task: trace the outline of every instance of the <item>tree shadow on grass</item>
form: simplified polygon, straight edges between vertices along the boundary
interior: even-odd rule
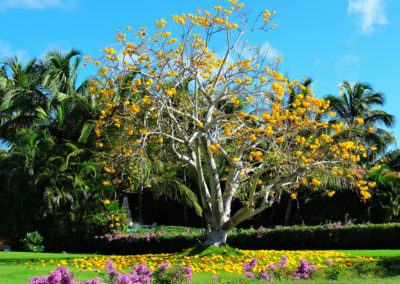
[[[187,256],[198,256],[203,257],[208,255],[217,254],[224,256],[241,256],[244,254],[243,253],[236,249],[231,247],[228,245],[223,245],[219,247],[213,246],[196,246],[191,249],[188,253]]]
[[[400,256],[397,256],[393,257],[381,257],[381,260],[377,262],[377,266],[380,268],[384,275],[382,276],[385,277],[391,277],[400,275]]]
[[[209,251],[209,247],[205,246],[195,246],[193,249],[192,248],[188,254],[188,256],[203,255],[208,255],[213,254],[211,253],[213,252]]]

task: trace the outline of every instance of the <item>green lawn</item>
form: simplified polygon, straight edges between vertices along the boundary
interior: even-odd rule
[[[341,252],[345,253],[350,254],[350,257],[365,256],[370,256],[375,258],[379,258],[383,262],[387,261],[389,263],[386,265],[394,265],[397,267],[394,270],[398,272],[396,275],[391,275],[386,278],[374,279],[360,279],[338,280],[328,280],[324,279],[320,280],[302,280],[301,282],[293,280],[287,280],[279,281],[279,283],[286,284],[296,284],[300,283],[319,284],[365,284],[373,284],[377,283],[382,284],[396,284],[400,283],[400,250],[334,250],[337,252]],[[227,282],[235,283],[239,282],[242,283],[254,283],[255,281],[251,279],[245,279],[241,276],[224,272],[221,272],[222,283]],[[193,278],[193,283],[215,283],[216,281],[211,278],[210,274],[206,273],[198,273],[194,279]]]
[[[18,252],[0,252],[0,284],[13,283],[11,284],[28,283],[27,279],[34,276],[44,276],[48,274],[58,266],[56,264],[52,265],[47,262],[51,259],[57,260],[62,259],[66,259],[89,256],[95,256],[93,255],[57,253],[40,253]],[[68,268],[76,276],[76,280],[81,280],[79,281],[87,280],[91,278],[99,277],[99,273],[88,271],[81,271],[77,268]],[[41,266],[41,260],[45,260],[45,266]]]
[[[12,284],[27,283],[27,278],[37,275],[41,276],[46,275],[51,271],[57,267],[56,263],[50,264],[51,259],[56,260],[79,258],[86,257],[94,257],[97,255],[83,254],[49,253],[6,252],[0,252],[0,284]],[[381,259],[382,263],[388,262],[384,264],[393,267],[395,272],[400,271],[400,250],[346,250],[339,252],[344,252],[349,254],[353,257],[366,255]],[[392,273],[389,278],[379,279],[358,279],[329,281],[329,283],[335,284],[378,283],[389,284],[400,283],[400,274]],[[69,266],[68,269],[76,276],[76,280],[82,281],[97,277],[102,279],[103,275],[93,271],[89,271]],[[222,283],[254,283],[254,280],[248,279],[243,279],[243,276],[221,272],[218,276],[223,279]],[[198,273],[194,278],[192,283],[217,283],[211,277],[211,273]],[[307,280],[306,283],[326,283],[328,280]],[[278,283],[300,283],[297,281],[282,281]]]
[[[297,284],[301,283],[314,284],[365,284],[377,284],[375,283],[384,284],[396,284],[400,283],[400,276],[396,277],[392,277],[383,279],[361,279],[339,280],[325,280],[327,279],[319,280],[303,280],[299,281],[291,280],[275,281],[276,283],[289,284]],[[250,279],[243,279],[243,276],[221,273],[222,277],[222,283],[247,283],[245,284],[257,283],[257,281]],[[208,283],[216,283],[218,282],[211,278],[210,274],[204,273],[198,273],[191,283],[199,284]],[[259,283],[270,283],[265,281]]]
[[[400,250],[336,250],[334,251],[348,253],[352,256],[359,256],[366,255],[374,257],[395,257],[400,256]]]

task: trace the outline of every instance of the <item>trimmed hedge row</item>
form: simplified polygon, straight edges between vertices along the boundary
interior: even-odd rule
[[[309,249],[314,250],[319,249],[323,250],[332,249],[400,249],[400,224],[396,223],[390,224],[353,225],[339,227],[321,226],[312,226],[282,227],[278,228],[261,230],[252,229],[242,230],[244,229],[235,230],[229,234],[227,242],[230,246],[241,249],[264,249],[287,250]],[[178,235],[172,236],[168,234],[164,235],[159,235],[149,241],[145,237],[141,237],[129,239],[125,238],[109,241],[106,239],[95,239],[90,245],[93,251],[104,254],[137,254],[177,252],[194,246],[200,244],[204,238],[203,234],[197,232],[195,233]]]
[[[162,236],[158,236],[157,238],[153,238],[149,241],[144,237],[129,239],[117,239],[110,241],[103,239],[95,239],[91,245],[94,252],[102,254],[115,254],[120,255],[143,254],[149,254],[178,252],[191,247],[201,244],[201,235],[200,235]]]
[[[251,230],[247,230],[235,232],[229,236],[227,241],[230,246],[242,249],[279,249],[286,250],[309,249],[400,249],[400,224],[394,223],[392,224],[379,224],[359,225],[343,226],[339,228],[323,226],[301,227],[286,227],[271,229],[263,231]]]

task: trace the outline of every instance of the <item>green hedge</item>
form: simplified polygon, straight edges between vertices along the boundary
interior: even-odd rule
[[[227,241],[230,246],[242,249],[282,249],[286,250],[309,249],[396,249],[400,248],[400,224],[395,223],[391,224],[380,224],[358,225],[343,226],[338,228],[324,226],[300,227],[286,227],[270,229],[260,232],[254,229],[237,231],[230,234]]]
[[[315,250],[319,249],[323,250],[332,249],[400,249],[400,224],[396,223],[390,224],[380,224],[358,225],[343,226],[338,228],[327,226],[314,226],[280,227],[262,231],[254,229],[244,229],[235,230],[229,234],[227,242],[230,246],[241,249],[260,249],[293,250],[306,249]],[[169,233],[152,238],[148,241],[145,237],[141,237],[130,239],[117,239],[110,241],[106,239],[96,239],[91,242],[91,250],[104,254],[135,254],[158,253],[177,252],[190,247],[200,244],[204,236],[199,229],[197,232],[174,234]]]
[[[94,252],[104,254],[128,255],[135,254],[148,254],[178,252],[183,250],[200,244],[200,235],[194,235],[186,236],[183,235],[179,236],[159,236],[148,241],[144,238],[126,239],[118,239],[110,241],[103,239],[97,239],[93,241],[91,245]]]

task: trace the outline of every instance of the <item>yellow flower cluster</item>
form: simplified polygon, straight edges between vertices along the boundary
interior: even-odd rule
[[[252,161],[254,159],[258,161],[259,162],[263,161],[262,152],[260,151],[252,151],[250,154],[249,160]]]
[[[82,270],[95,271],[102,274],[106,268],[106,261],[110,259],[114,262],[115,269],[125,273],[129,272],[134,264],[146,263],[151,270],[157,270],[160,264],[167,262],[175,266],[180,263],[186,266],[190,266],[195,274],[199,272],[209,272],[213,274],[217,274],[224,271],[230,273],[243,274],[243,270],[242,263],[247,262],[254,258],[257,258],[258,264],[253,271],[260,272],[271,264],[275,264],[280,262],[281,256],[286,255],[288,258],[287,267],[293,271],[298,265],[300,259],[304,259],[315,265],[320,269],[328,267],[324,260],[330,259],[334,263],[330,265],[335,265],[343,267],[350,266],[357,262],[368,262],[375,261],[371,256],[362,256],[354,258],[350,258],[348,254],[340,252],[330,251],[287,251],[265,250],[237,250],[238,255],[230,255],[226,253],[216,254],[211,254],[203,256],[196,255],[192,256],[176,253],[135,255],[119,256],[102,256],[78,258],[63,260],[55,260],[37,261],[36,265],[42,265],[48,261],[48,264],[61,265],[71,268],[76,268]],[[31,261],[24,264],[31,266]]]
[[[212,153],[213,153],[217,152],[219,147],[220,147],[220,144],[215,144],[217,145],[210,145],[209,147]]]
[[[367,157],[368,149],[359,141],[336,143],[329,132],[339,133],[345,126],[341,123],[332,124],[319,118],[328,110],[330,102],[315,97],[312,89],[303,81],[292,81],[270,65],[264,64],[261,56],[226,56],[222,59],[211,49],[211,31],[226,31],[228,35],[240,32],[238,25],[230,20],[240,19],[241,11],[237,12],[243,5],[234,0],[229,0],[230,7],[215,6],[213,11],[200,10],[193,14],[172,15],[173,25],[188,31],[182,39],[165,29],[167,22],[163,19],[155,21],[156,28],[151,36],[143,26],[133,34],[137,38],[129,42],[125,34],[118,32],[117,37],[123,57],[123,65],[118,59],[119,51],[109,46],[101,50],[103,58],[95,61],[89,56],[84,59],[97,65],[104,64],[99,71],[102,76],[102,84],[91,86],[90,94],[98,94],[102,109],[94,130],[98,138],[102,136],[103,127],[116,127],[120,137],[117,151],[120,159],[125,160],[135,152],[146,157],[150,145],[157,151],[163,141],[160,137],[151,138],[149,133],[164,133],[171,136],[180,135],[190,137],[206,124],[202,132],[214,129],[213,121],[219,121],[214,128],[222,134],[208,149],[213,155],[223,155],[234,164],[240,160],[244,168],[251,170],[259,162],[267,161],[272,166],[280,164],[277,176],[300,167],[307,170],[300,178],[303,184],[320,185],[320,181],[311,176],[311,168],[350,178],[356,183],[355,174],[348,175],[348,168],[356,168],[358,162]],[[176,82],[182,82],[188,69],[199,84],[194,92],[177,87]],[[264,10],[254,24],[266,31],[274,11]],[[204,119],[208,104],[217,98],[222,91],[228,95],[220,97],[207,123]],[[359,187],[363,197],[369,199],[370,195],[364,185]],[[245,153],[234,152],[240,145],[249,146]],[[146,127],[134,122],[141,118],[146,118]],[[363,118],[359,117],[354,120],[355,125],[364,124]],[[344,161],[335,165],[327,163],[328,160]],[[249,113],[239,111],[239,107],[253,110]],[[101,149],[105,140],[103,136],[97,145]],[[299,90],[289,101],[288,96],[294,90]],[[365,131],[372,132],[373,127],[363,126]],[[127,80],[127,73],[137,75]],[[337,113],[329,112],[331,118]],[[263,153],[255,155],[260,148]],[[232,113],[223,113],[232,108]],[[119,102],[120,95],[126,96]],[[283,58],[277,57],[277,64]],[[340,168],[330,169],[338,164]],[[118,155],[110,156],[110,161]],[[335,194],[329,191],[328,196]],[[247,42],[243,41],[244,49]]]

